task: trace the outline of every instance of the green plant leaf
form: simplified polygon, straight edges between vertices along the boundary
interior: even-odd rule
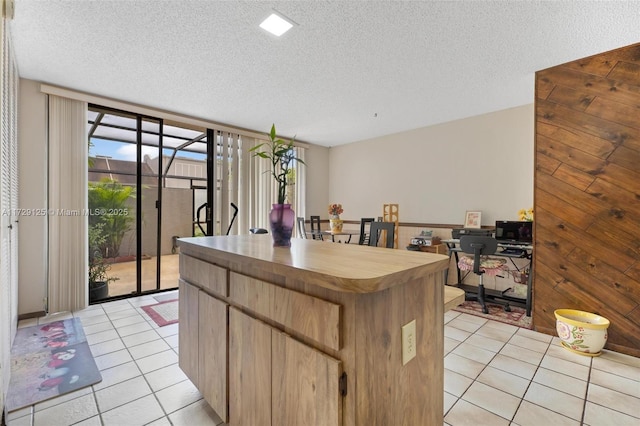
[[[255,151],[259,149],[264,145],[265,145],[265,143],[261,143],[261,144],[255,146],[249,149],[249,152]]]
[[[290,164],[294,161],[298,161],[302,164],[305,164],[304,161],[300,160],[295,156],[294,147],[294,137],[291,141],[287,142],[277,137],[275,125],[274,123],[269,133],[269,142],[259,144],[249,149],[254,156],[270,160],[272,168],[270,172],[278,184],[278,203],[284,203],[286,196],[286,188],[288,184],[288,179],[290,168]]]

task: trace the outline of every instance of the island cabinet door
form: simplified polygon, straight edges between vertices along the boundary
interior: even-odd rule
[[[229,425],[272,425],[271,397],[271,327],[260,321],[246,315],[231,306],[229,313]]]
[[[229,307],[229,425],[311,425],[318,426],[329,425],[334,426],[342,424],[342,399],[339,388],[339,382],[342,371],[341,362],[296,340],[264,323],[241,312],[233,307]]]
[[[292,338],[284,333],[273,329],[272,334],[272,406],[273,418],[272,425],[295,425],[336,426],[342,424],[342,402],[343,398],[340,394],[339,383],[343,363]]]
[[[198,369],[199,357],[198,350],[199,330],[198,326],[199,318],[198,307],[200,290],[196,287],[180,279],[179,287],[179,366],[182,370],[198,389],[200,389],[199,380],[199,367]]]
[[[205,399],[224,422],[228,421],[227,414],[228,401],[227,396],[227,326],[228,306],[229,305],[201,291],[199,297],[199,384],[198,388]]]

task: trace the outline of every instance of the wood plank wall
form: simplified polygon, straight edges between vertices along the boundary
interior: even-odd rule
[[[555,335],[554,309],[571,308],[600,314],[611,321],[607,348],[640,357],[640,43],[630,46],[536,72],[535,186],[534,193],[535,226],[534,285],[534,326],[539,331]]]

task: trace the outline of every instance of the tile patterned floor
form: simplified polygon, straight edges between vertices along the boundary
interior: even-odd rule
[[[445,314],[445,347],[444,424],[453,426],[466,425],[591,425],[640,426],[640,359],[608,351],[598,358],[583,357],[562,349],[557,338],[482,318],[451,311]],[[22,321],[19,326],[28,326],[74,316],[81,318],[92,351],[103,376],[103,381],[93,386],[10,413],[7,417],[8,426],[115,425],[119,426],[152,425],[221,425],[221,421],[178,367],[178,324],[159,327],[144,313],[140,306],[157,303],[152,296],[143,296],[94,306],[78,312]]]
[[[640,359],[605,350],[601,356],[592,358],[574,354],[562,348],[558,338],[509,325],[449,310],[445,315],[445,381],[444,390],[445,412],[444,423],[451,426],[466,425],[502,425],[539,426],[543,425],[640,426]]]

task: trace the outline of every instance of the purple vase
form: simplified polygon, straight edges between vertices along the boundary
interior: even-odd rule
[[[272,209],[269,215],[270,227],[273,240],[273,247],[291,247],[291,238],[295,220],[295,213],[291,208],[291,204],[272,204]]]

